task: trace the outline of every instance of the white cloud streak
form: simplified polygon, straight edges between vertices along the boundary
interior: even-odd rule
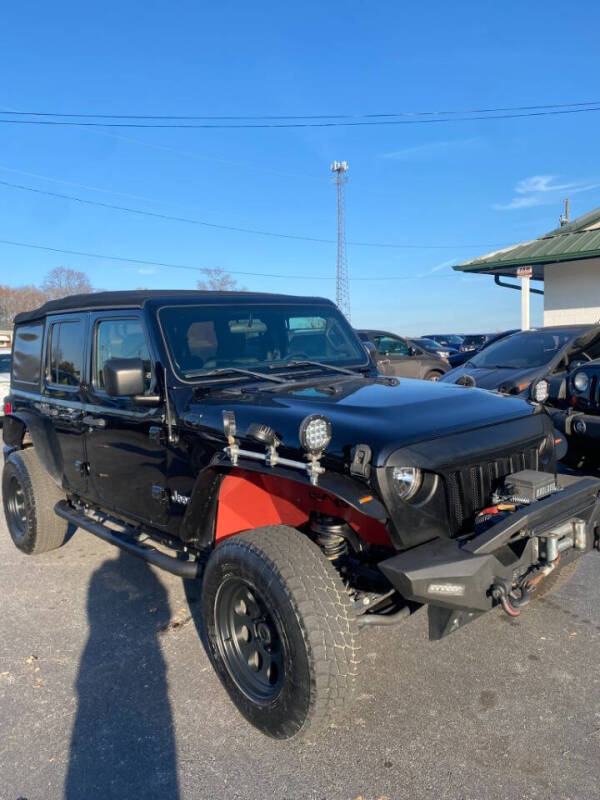
[[[515,196],[511,201],[505,204],[496,204],[492,207],[497,210],[515,210],[556,203],[559,193],[574,194],[598,188],[600,184],[581,181],[557,183],[558,176],[545,174],[531,176],[518,181],[514,188]]]
[[[478,144],[480,140],[477,136],[465,139],[437,141],[409,147],[394,151],[382,154],[381,158],[406,162],[423,162],[432,160],[436,157],[445,155],[448,151],[458,149],[466,148]]]

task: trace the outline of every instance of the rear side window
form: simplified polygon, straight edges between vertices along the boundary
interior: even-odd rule
[[[84,326],[81,320],[55,322],[51,327],[50,332],[48,353],[49,357],[47,381],[51,384],[65,386],[79,386],[81,379],[83,360],[84,336]]]
[[[13,382],[30,385],[39,385],[41,368],[43,335],[44,327],[42,322],[38,323],[17,326],[14,337],[14,349],[12,371]]]

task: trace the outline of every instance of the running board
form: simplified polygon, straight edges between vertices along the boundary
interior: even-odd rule
[[[168,555],[151,546],[136,541],[129,536],[113,530],[100,522],[92,519],[82,512],[74,509],[62,500],[55,505],[54,510],[57,515],[77,527],[82,528],[108,543],[112,544],[133,555],[159,568],[185,579],[196,579],[199,574],[199,564],[195,561],[184,561]]]

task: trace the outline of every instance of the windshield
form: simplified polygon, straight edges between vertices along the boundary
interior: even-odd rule
[[[174,368],[183,377],[199,377],[216,369],[233,368],[262,371],[299,361],[321,361],[338,366],[366,366],[368,362],[366,354],[349,325],[336,308],[328,305],[314,306],[289,305],[224,306],[204,305],[163,307],[158,313]]]
[[[561,348],[573,338],[574,331],[542,331],[518,333],[493,343],[473,357],[468,363],[477,367],[502,367],[520,369],[535,368],[546,364],[551,361]]]
[[[11,358],[11,354],[0,354],[0,373],[5,373],[10,372]]]
[[[426,349],[432,349],[436,350],[440,348],[440,344],[432,339],[424,338],[419,338],[414,340],[417,344]]]

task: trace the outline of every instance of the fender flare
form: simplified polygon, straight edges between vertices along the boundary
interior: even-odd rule
[[[240,460],[236,467],[217,456],[208,466],[201,470],[196,479],[188,506],[184,515],[179,535],[186,542],[192,541],[201,548],[211,547],[215,539],[219,500],[219,495],[223,481],[228,475],[237,476],[244,473],[252,473],[262,475],[272,479],[277,478],[290,483],[296,483],[324,493],[339,501],[361,515],[383,526],[387,522],[388,514],[382,503],[370,492],[369,488],[348,477],[334,473],[326,473],[320,477],[318,486],[313,487],[307,475],[300,472],[296,473],[284,468],[268,467],[259,462]]]
[[[4,418],[3,427],[3,439],[8,446],[20,448],[26,431],[28,432],[38,457],[43,466],[55,482],[62,488],[63,468],[62,455],[54,429],[50,420],[25,410],[18,410]]]

